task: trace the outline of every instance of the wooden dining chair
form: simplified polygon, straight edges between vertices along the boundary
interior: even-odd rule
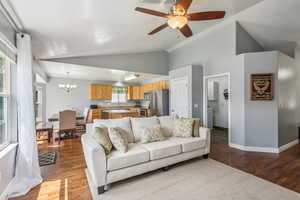
[[[71,137],[76,131],[76,111],[69,110],[65,110],[59,113],[59,128],[58,133],[59,145],[61,140],[61,135],[62,133],[69,134],[71,133]]]

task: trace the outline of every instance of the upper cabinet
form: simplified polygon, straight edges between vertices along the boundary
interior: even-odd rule
[[[128,100],[140,100],[144,99],[144,97],[143,86],[129,86],[128,89]]]
[[[112,85],[95,84],[91,84],[90,89],[90,99],[93,100],[111,100],[112,98]]]

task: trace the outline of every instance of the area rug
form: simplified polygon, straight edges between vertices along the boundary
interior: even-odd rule
[[[171,168],[169,171],[163,172],[160,170],[136,177],[117,183],[111,185],[108,191],[101,195],[99,199],[106,200],[122,200],[120,199],[136,200],[219,200],[300,200],[300,194],[259,178],[216,161],[209,159],[197,159],[183,163]]]
[[[49,152],[45,153],[42,153],[38,155],[39,159],[39,165],[42,166],[50,165],[55,164],[56,160],[56,152]]]

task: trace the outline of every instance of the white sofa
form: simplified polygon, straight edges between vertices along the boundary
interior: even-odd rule
[[[104,192],[108,184],[157,169],[164,168],[170,165],[197,157],[202,156],[207,159],[210,149],[210,133],[209,129],[202,127],[199,128],[200,137],[182,138],[171,137],[171,131],[174,126],[172,123],[174,122],[173,117],[153,117],[151,118],[126,118],[110,120],[95,120],[93,124],[87,124],[87,134],[85,134],[81,137],[86,162],[87,166],[86,173],[91,191],[95,199]],[[93,127],[104,125],[108,127],[118,127],[128,134],[129,146],[128,152],[124,153],[114,150],[110,155],[106,155],[102,146],[97,143],[93,136]],[[165,134],[170,136],[167,140],[145,144],[139,143],[139,133],[141,126],[150,127],[158,123],[160,125]]]

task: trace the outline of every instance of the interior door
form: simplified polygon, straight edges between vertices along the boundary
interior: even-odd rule
[[[185,78],[175,79],[171,80],[170,84],[170,88],[171,106],[171,114],[175,114],[179,116],[180,117],[189,117],[189,107],[188,88],[188,81],[186,77]]]

